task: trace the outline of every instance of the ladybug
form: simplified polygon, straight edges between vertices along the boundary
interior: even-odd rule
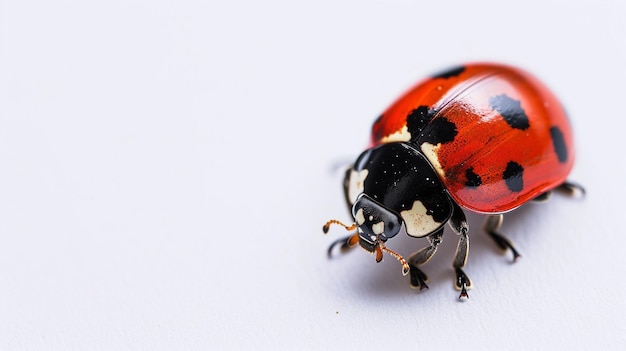
[[[469,229],[464,210],[487,215],[483,229],[502,250],[511,250],[514,262],[520,255],[509,240],[498,232],[503,222],[503,214],[529,202],[547,200],[553,190],[584,194],[583,187],[565,180],[573,167],[575,157],[572,132],[566,113],[554,94],[541,82],[523,70],[505,65],[486,63],[475,63],[455,67],[421,81],[390,106],[373,124],[370,145],[346,171],[343,183],[345,198],[355,222],[348,225],[333,219],[322,227],[326,234],[331,224],[337,224],[354,233],[333,243],[328,249],[329,257],[337,244],[344,251],[357,245],[375,255],[377,263],[381,261],[385,252],[401,262],[403,275],[410,274],[411,287],[425,289],[427,277],[419,268],[433,256],[442,240],[446,222],[459,238],[453,265],[455,273],[455,286],[460,292],[459,298],[468,298],[467,290],[473,285],[463,270],[469,251]],[[416,238],[426,238],[430,244],[406,259],[386,246],[387,241],[401,233]]]

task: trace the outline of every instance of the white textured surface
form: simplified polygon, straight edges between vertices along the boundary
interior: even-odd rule
[[[626,342],[625,267],[623,213],[626,171],[623,160],[626,74],[626,3],[615,1],[458,1],[317,1],[302,5],[291,1],[200,1],[24,1],[0,3],[0,350],[378,349],[383,350],[619,349]],[[480,218],[471,216],[472,244],[467,271],[475,285],[468,302],[457,303],[451,267],[455,236],[447,231],[441,251],[426,267],[432,288],[422,294],[410,289],[397,261],[387,258],[381,265],[359,250],[329,262],[324,255],[327,245],[341,234],[340,227],[323,237],[320,226],[329,218],[348,219],[340,188],[341,176],[328,169],[356,156],[366,144],[371,121],[401,92],[427,73],[468,60],[493,60],[519,65],[541,77],[561,97],[572,118],[577,137],[578,159],[572,178],[587,186],[589,196],[582,202],[556,196],[548,205],[527,207],[506,218],[503,231],[515,241],[524,258],[514,265],[494,253],[493,245],[479,233]],[[401,238],[388,244],[405,255],[426,244],[424,240]]]

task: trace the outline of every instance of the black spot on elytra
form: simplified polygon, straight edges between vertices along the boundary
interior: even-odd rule
[[[503,174],[503,178],[508,188],[513,192],[520,192],[523,188],[523,176],[524,168],[518,163],[513,161],[509,161]]]
[[[434,79],[441,78],[446,79],[460,75],[461,73],[465,71],[466,67],[464,66],[458,66],[438,73],[432,76],[432,78],[436,78]]]
[[[472,167],[471,167],[466,170],[466,175],[467,181],[465,184],[466,186],[475,188],[481,185],[482,184],[482,180],[480,176],[474,172]]]
[[[503,94],[501,95],[494,96],[489,99],[489,103],[493,110],[499,113],[512,128],[523,130],[529,129],[529,120],[524,110],[522,109],[520,101],[513,99]]]
[[[433,117],[432,114],[427,106],[421,106],[411,111],[407,116],[407,129],[411,136],[416,136],[420,134],[423,129]]]
[[[554,150],[557,155],[559,162],[563,163],[567,161],[568,155],[567,149],[564,138],[563,134],[559,128],[555,126],[550,128],[550,134],[552,139]]]
[[[420,144],[427,142],[433,145],[450,142],[454,140],[454,138],[458,133],[456,125],[443,116],[434,117],[436,112],[426,106],[420,106],[412,111],[407,115],[407,129],[411,136],[410,142]]]
[[[420,144],[427,142],[433,145],[436,145],[440,143],[447,143],[453,141],[458,132],[455,124],[442,116],[432,119],[432,121],[424,127],[418,135],[412,135],[411,142],[416,142]]]

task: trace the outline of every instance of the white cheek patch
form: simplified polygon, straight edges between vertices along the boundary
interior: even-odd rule
[[[413,205],[411,209],[399,212],[405,222],[407,234],[414,237],[422,237],[432,232],[440,227],[443,223],[436,222],[431,215],[427,215],[427,210],[421,201],[414,201]]]
[[[364,182],[367,177],[368,173],[369,173],[367,169],[361,171],[357,171],[351,170],[350,178],[349,180],[348,195],[351,202],[352,203],[356,202],[357,196],[364,192]]]
[[[411,135],[408,131],[408,129],[406,125],[401,129],[402,130],[396,132],[381,139],[381,143],[398,142],[406,142],[410,141],[411,137]]]
[[[384,231],[384,222],[380,221],[382,222],[375,223],[377,224],[372,225],[372,230],[375,234],[379,235],[383,233]]]
[[[366,222],[365,221],[363,210],[364,209],[359,209],[356,214],[355,219],[358,225],[361,225]]]
[[[440,176],[445,177],[445,173],[439,161],[438,156],[438,152],[441,146],[441,143],[437,144],[438,145],[433,145],[429,143],[424,143],[420,146],[423,153],[429,161],[433,167]]]

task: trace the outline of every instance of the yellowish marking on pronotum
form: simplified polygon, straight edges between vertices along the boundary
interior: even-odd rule
[[[440,223],[435,221],[432,216],[427,214],[427,210],[421,201],[415,200],[411,208],[412,209],[401,211],[400,214],[405,222],[407,234],[416,237],[421,237],[430,233],[442,225]]]
[[[410,141],[411,137],[411,135],[408,131],[408,129],[406,125],[401,129],[401,130],[389,135],[384,137],[381,139],[381,143],[398,142],[406,142]]]
[[[356,171],[352,170],[350,176],[349,184],[348,189],[348,195],[352,203],[354,203],[359,195],[364,192],[364,182],[367,177],[368,173],[370,172],[366,169],[360,171]]]
[[[444,177],[445,173],[440,163],[437,155],[439,150],[441,146],[441,143],[434,145],[426,142],[421,145],[421,149],[423,153],[429,161],[435,170],[440,176]]]

